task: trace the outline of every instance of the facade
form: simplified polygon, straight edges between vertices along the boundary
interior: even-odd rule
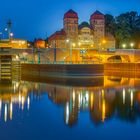
[[[13,39],[9,40],[0,40],[0,48],[7,48],[20,49],[26,49],[28,46],[28,44],[26,40],[18,39]]]
[[[81,46],[89,47],[93,47],[94,41],[93,36],[93,32],[90,27],[89,23],[85,22],[81,23],[79,26],[79,30],[78,41],[79,41]]]
[[[34,46],[38,48],[46,48],[46,44],[45,40],[41,39],[38,39],[34,41]]]
[[[49,44],[51,47],[64,48],[71,46],[77,48],[91,48],[99,50],[100,49],[106,50],[111,48],[115,48],[115,38],[111,35],[107,33],[105,33],[105,19],[104,15],[100,12],[99,11],[95,11],[90,17],[90,22],[82,22],[79,26],[79,20],[78,15],[75,11],[71,10],[70,10],[64,14],[63,25],[63,29],[54,33],[54,34],[50,36],[48,40]]]

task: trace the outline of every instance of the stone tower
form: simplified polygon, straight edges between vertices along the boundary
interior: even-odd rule
[[[64,14],[64,30],[66,34],[67,39],[69,39],[73,41],[77,41],[78,39],[78,15],[75,11],[71,10],[70,10]]]
[[[103,14],[101,12],[97,11],[95,12],[91,15],[90,20],[91,28],[93,29],[94,37],[94,43],[97,49],[98,48],[99,50],[99,46],[100,46],[102,42],[105,37],[105,18]]]

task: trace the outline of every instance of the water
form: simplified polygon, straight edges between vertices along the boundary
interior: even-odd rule
[[[99,139],[97,140],[106,139],[116,139],[114,140],[123,139],[139,139],[140,121],[140,79],[132,78],[128,78],[108,76],[98,78],[104,82],[100,82],[94,83],[94,79],[88,82],[81,82],[77,80],[77,85],[73,85],[68,82],[59,83],[55,84],[51,83],[45,83],[22,81],[16,82],[14,81],[7,83],[0,84],[0,139],[5,140],[46,140],[54,140],[58,139],[65,140],[65,139],[70,140],[85,140]]]

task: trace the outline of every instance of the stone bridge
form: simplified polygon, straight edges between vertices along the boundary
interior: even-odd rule
[[[27,60],[32,61],[30,60],[38,61],[39,58],[41,62],[50,61],[54,61],[55,51],[56,53],[56,61],[70,61],[70,53],[72,57],[71,61],[72,60],[74,62],[91,61],[95,62],[99,62],[99,61],[104,63],[109,62],[124,62],[139,63],[140,61],[140,50],[138,49],[117,49],[113,51],[99,51],[92,49],[83,49],[75,48],[71,50],[67,48],[57,48],[56,50],[52,48],[50,49],[17,49],[3,50],[1,51],[0,49],[0,55],[8,55],[17,56],[22,59],[20,60],[27,61]]]

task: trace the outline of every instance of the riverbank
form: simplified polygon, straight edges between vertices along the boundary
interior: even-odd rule
[[[76,64],[74,65],[70,64],[66,65],[68,64],[47,64],[21,64],[21,79],[24,80],[40,82],[55,83],[64,85],[67,84],[73,86],[73,85],[80,86],[84,84],[86,86],[103,86],[103,82],[104,68],[102,64],[80,64]]]
[[[76,77],[81,78],[81,76],[102,76],[104,73],[104,68],[103,64],[72,64],[46,64],[21,64],[22,75],[38,76],[43,77],[60,77],[61,79],[62,75],[64,77]]]
[[[129,71],[132,72],[133,71],[137,72],[140,71],[140,63],[105,63],[104,66],[104,70],[109,70],[113,71],[111,70],[116,71],[123,71],[121,72],[125,71]]]

